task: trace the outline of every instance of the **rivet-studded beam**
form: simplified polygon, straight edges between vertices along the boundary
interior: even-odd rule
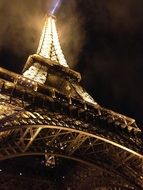
[[[134,149],[138,152],[139,150],[142,146],[142,139],[141,141],[142,135],[141,130],[138,129],[134,122],[126,117],[100,107],[96,108],[91,106],[87,104],[87,109],[85,109],[85,103],[80,102],[73,99],[72,104],[73,105],[69,104],[68,97],[63,96],[59,98],[59,94],[57,94],[53,98],[53,95],[51,91],[51,96],[43,96],[41,93],[37,92],[36,93],[27,89],[26,92],[22,87],[13,85],[12,83],[4,82],[5,83],[1,83],[1,92],[9,97],[9,103],[15,103],[15,97],[18,100],[21,108],[22,109],[30,104],[33,106],[40,107],[44,110],[47,106],[51,110],[60,112],[65,114],[71,117],[75,117],[75,119],[79,119],[83,121],[84,122],[89,123],[90,127],[84,128],[84,130],[92,132],[92,131],[96,131],[98,134],[100,131],[101,138],[103,135],[102,133],[106,134],[107,132],[107,140],[108,138],[114,142],[114,138],[119,143],[125,143],[125,146],[130,149]],[[131,142],[130,145],[126,145],[130,142]],[[140,150],[141,153],[143,151],[141,150]],[[122,142],[121,138],[123,138]],[[106,133],[103,132],[106,131]],[[118,136],[118,138],[115,137]],[[134,145],[135,147],[133,148]]]
[[[47,154],[55,156],[59,156],[72,159],[94,166],[98,166],[111,173],[115,173],[120,175],[136,187],[142,187],[142,173],[143,169],[142,144],[142,134],[140,130],[132,119],[126,117],[101,107],[97,107],[70,97],[65,96],[59,92],[54,92],[50,88],[48,89],[43,87],[39,88],[33,84],[34,85],[32,89],[25,87],[24,88],[18,84],[1,79],[0,84],[1,89],[0,100],[0,105],[2,109],[0,111],[0,158],[1,160],[24,155],[37,155],[41,154],[43,155]]]
[[[64,156],[73,157],[79,160],[83,160],[86,162],[91,164],[102,165],[103,168],[107,170],[117,172],[117,174],[120,169],[123,176],[130,179],[130,181],[135,181],[136,184],[141,183],[140,177],[142,172],[142,164],[143,160],[141,157],[111,143],[107,143],[106,139],[104,139],[104,132],[101,139],[101,133],[98,139],[97,133],[93,134],[93,131],[90,132],[91,124],[86,123],[82,121],[59,114],[60,113],[50,112],[49,110],[37,109],[32,110],[29,108],[30,110],[24,111],[14,116],[14,121],[12,117],[4,123],[1,129],[2,133],[1,138],[3,135],[4,131],[11,131],[6,142],[1,144],[1,148],[0,151],[1,155],[0,159],[4,159],[24,154],[36,152],[44,155],[46,149],[49,154],[63,155]]]
[[[62,129],[62,127],[58,127],[50,126],[46,126],[41,129],[38,125],[36,131],[36,126],[30,126],[29,130],[23,126],[22,128],[23,132],[21,134],[21,129],[16,129],[12,137],[15,135],[14,139],[9,137],[8,141],[1,145],[0,152],[0,159],[6,159],[23,155],[32,155],[36,154],[38,155],[47,153],[50,155],[65,157],[85,163],[91,165],[100,167],[107,172],[116,174],[121,176],[132,184],[139,186],[142,184],[140,176],[142,175],[142,167],[143,159],[142,159],[123,150],[118,149],[118,148],[103,142],[87,135],[81,136],[80,132],[73,130]],[[39,128],[39,134],[36,133]],[[31,143],[31,139],[35,140]],[[35,132],[37,136],[35,138]],[[70,153],[72,148],[72,154]],[[119,163],[123,163],[120,166]],[[81,144],[78,142],[82,142]]]

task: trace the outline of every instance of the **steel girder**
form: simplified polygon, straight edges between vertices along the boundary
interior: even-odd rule
[[[113,173],[120,176],[124,178],[130,183],[136,186],[140,186],[142,183],[142,167],[143,159],[133,154],[111,144],[107,144],[107,143],[95,137],[91,136],[87,133],[81,132],[77,130],[73,130],[59,126],[43,125],[31,125],[27,126],[21,126],[21,129],[15,129],[11,134],[6,142],[1,144],[0,153],[0,158],[1,160],[10,158],[15,157],[27,155],[46,155],[44,154],[53,155],[59,157],[63,157],[79,161],[93,167],[95,166],[104,169],[108,173]]]
[[[108,173],[113,173],[123,178],[134,187],[142,188],[142,182],[143,178],[142,174],[143,170],[142,142],[141,137],[142,134],[135,124],[133,120],[100,107],[94,109],[85,104],[84,102],[80,104],[75,102],[70,99],[66,103],[66,99],[60,97],[56,94],[51,94],[51,97],[41,94],[38,92],[30,91],[15,84],[2,80],[1,85],[0,103],[1,109],[0,117],[1,121],[0,126],[0,160],[2,160],[14,157],[28,155],[51,155],[73,159],[97,168],[98,167],[103,169]]]

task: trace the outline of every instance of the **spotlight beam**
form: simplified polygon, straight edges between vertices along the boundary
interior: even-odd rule
[[[58,0],[55,5],[51,13],[53,15],[55,12],[61,1],[62,0]]]

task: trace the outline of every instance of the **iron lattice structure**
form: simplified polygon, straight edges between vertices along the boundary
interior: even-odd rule
[[[45,155],[48,164],[51,157],[61,157],[74,160],[82,163],[88,166],[87,170],[80,169],[77,175],[75,171],[72,176],[72,169],[68,178],[72,182],[72,188],[78,189],[77,186],[78,183],[79,189],[83,189],[82,183],[85,187],[85,179],[92,180],[91,188],[98,189],[143,189],[143,161],[142,150],[143,144],[142,139],[143,133],[138,127],[133,119],[104,108],[97,104],[93,99],[80,85],[81,75],[69,68],[62,52],[58,38],[55,21],[55,17],[49,16],[46,21],[44,27],[38,49],[36,54],[29,57],[23,71],[23,76],[4,69],[0,68],[0,147],[0,160],[29,155]],[[79,187],[79,181],[81,185]]]

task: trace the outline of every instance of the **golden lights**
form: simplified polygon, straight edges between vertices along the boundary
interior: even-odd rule
[[[61,65],[68,67],[67,63],[63,54],[62,51],[58,37],[55,21],[55,18],[52,16],[50,16],[50,17],[46,19],[41,37],[38,48],[37,53],[38,54],[46,58],[48,58],[52,60],[53,61],[55,61]]]
[[[65,67],[68,67],[67,63],[63,54],[62,51],[58,37],[57,31],[56,29],[55,18],[52,16],[51,16],[47,18],[45,23],[44,26],[39,44],[37,51],[38,52],[36,53],[45,58],[47,58]],[[30,79],[40,83],[43,84],[46,82],[47,74],[47,67],[42,65],[38,63],[34,63],[30,68],[23,73],[23,76]]]

